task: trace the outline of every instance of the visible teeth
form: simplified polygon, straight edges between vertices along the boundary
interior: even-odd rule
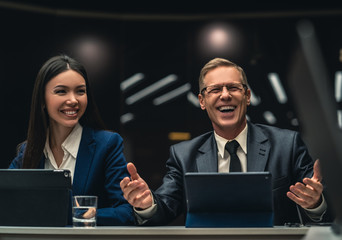
[[[65,111],[65,114],[70,115],[76,114],[78,112],[74,111]]]
[[[230,111],[235,109],[235,107],[233,106],[222,106],[218,109],[221,111]]]

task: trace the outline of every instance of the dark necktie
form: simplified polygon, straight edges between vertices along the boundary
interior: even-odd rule
[[[239,159],[236,153],[238,146],[239,148],[239,143],[235,140],[226,143],[225,149],[229,152],[231,160],[230,159],[230,164],[229,171],[232,172],[241,172],[241,164]]]

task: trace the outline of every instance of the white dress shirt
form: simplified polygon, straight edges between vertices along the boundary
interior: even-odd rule
[[[58,168],[56,161],[49,145],[49,134],[48,132],[44,150],[45,159],[45,163],[44,168],[47,169],[66,169],[70,171],[71,173],[71,180],[73,180],[74,173],[76,162],[77,155],[81,139],[83,128],[80,124],[77,124],[62,144],[62,148],[64,153],[64,156],[62,162]]]
[[[218,135],[214,132],[215,139],[217,144],[218,152],[218,172],[229,172],[230,160],[230,155],[226,149],[225,148],[226,143],[232,141],[232,140],[236,140],[239,144],[240,145],[237,150],[237,155],[239,158],[241,163],[242,171],[243,172],[247,172],[247,133],[248,125],[246,125],[246,126],[242,132],[234,139],[228,140]]]

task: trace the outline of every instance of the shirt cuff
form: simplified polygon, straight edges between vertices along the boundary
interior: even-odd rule
[[[134,207],[133,207],[138,224],[140,225],[144,224],[147,220],[153,216],[157,210],[157,205],[154,200],[152,193],[151,195],[153,204],[152,205],[152,206],[146,209],[140,210],[142,209],[138,209]]]
[[[312,220],[316,222],[321,221],[325,212],[326,212],[327,207],[327,203],[326,202],[323,193],[322,195],[322,201],[320,205],[318,207],[311,209],[304,208],[304,209],[307,214],[311,219]]]

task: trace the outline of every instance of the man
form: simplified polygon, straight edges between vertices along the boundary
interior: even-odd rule
[[[318,161],[314,164],[305,145],[297,132],[248,122],[246,118],[247,107],[250,103],[251,92],[248,88],[247,78],[242,68],[227,60],[219,58],[215,58],[207,63],[200,72],[199,85],[200,92],[198,97],[202,111],[206,110],[213,127],[214,132],[209,132],[193,139],[170,146],[170,157],[167,162],[167,173],[164,177],[163,183],[155,192],[151,191],[146,183],[138,174],[133,164],[129,163],[127,167],[132,179],[127,177],[122,180],[120,185],[126,199],[135,209],[136,216],[139,224],[152,225],[163,225],[169,223],[186,210],[184,195],[184,186],[183,177],[186,172],[222,172],[239,171],[262,172],[267,171],[272,172],[274,212],[274,225],[281,225],[288,222],[300,222],[300,218],[309,221],[322,221],[327,209],[327,204],[322,194],[323,190],[322,179],[320,174]],[[237,143],[237,157],[229,154],[224,146],[235,143],[234,139]],[[297,208],[301,210],[301,217],[299,217]],[[238,169],[230,169],[233,165]]]

